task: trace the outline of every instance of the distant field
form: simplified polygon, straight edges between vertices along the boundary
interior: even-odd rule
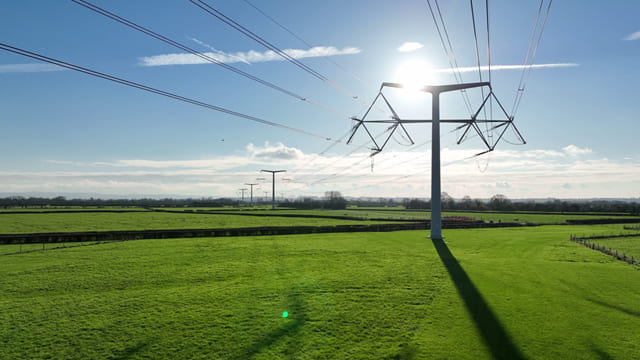
[[[531,228],[444,230],[445,242],[431,242],[426,231],[306,235],[294,236],[130,241],[0,257],[0,308],[0,359],[36,358],[77,359],[97,358],[252,359],[294,358],[299,359],[631,359],[640,353],[640,270],[568,240],[571,233],[611,233],[611,226],[547,226]]]
[[[236,212],[268,215],[271,214],[290,214],[314,216],[344,216],[361,218],[366,219],[374,218],[379,219],[406,219],[425,220],[430,218],[430,212],[426,211],[390,209],[366,209],[360,208],[356,209],[336,210],[296,210],[292,209],[284,210],[271,210],[241,209],[225,208],[224,210],[231,213]],[[610,218],[623,219],[632,218],[637,219],[640,223],[640,217],[592,213],[581,215],[571,215],[556,213],[507,213],[485,212],[459,212],[443,212],[443,216],[459,216],[468,217],[480,220],[499,222],[510,222],[544,224],[556,224],[563,223],[568,219],[595,219]],[[222,210],[212,208],[178,208],[177,211],[191,211]]]
[[[0,214],[0,233],[72,232],[85,231],[130,230],[165,229],[212,228],[228,228],[274,226],[313,226],[380,223],[381,222],[311,218],[254,217],[229,214],[222,215],[214,214],[190,214],[155,212],[106,213],[78,212],[80,213],[10,214]]]

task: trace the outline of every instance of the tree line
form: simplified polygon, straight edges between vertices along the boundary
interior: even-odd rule
[[[161,199],[146,198],[136,199],[101,199],[97,198],[77,199],[68,199],[63,196],[53,198],[12,196],[10,197],[0,198],[0,207],[6,208],[15,207],[46,207],[50,206],[57,207],[85,207],[89,206],[94,207],[151,207],[172,206],[215,207],[231,206],[236,205],[239,201],[226,198],[202,198],[196,199],[192,198],[182,199],[167,198]]]
[[[640,216],[640,203],[617,200],[595,200],[573,201],[550,199],[546,201],[516,200],[511,200],[502,194],[496,194],[487,200],[479,199],[473,199],[467,195],[457,200],[443,192],[441,199],[442,209],[452,211],[522,211],[545,212],[593,212],[626,213]],[[0,199],[0,208],[22,207],[158,207],[213,207],[236,206],[241,203],[236,199],[226,198],[171,198],[155,199],[151,198],[131,199],[101,199],[97,198],[71,199],[60,196],[51,198],[11,196]],[[323,198],[302,197],[295,199],[287,199],[281,202],[279,206],[303,209],[344,209],[350,205],[372,207],[385,207],[402,205],[407,209],[430,209],[431,204],[430,200],[412,198],[397,199],[389,198],[367,199],[345,199],[339,191],[327,191]]]
[[[582,201],[578,200],[571,201],[555,199],[550,199],[545,201],[519,200],[511,200],[502,194],[493,195],[489,200],[471,199],[468,195],[459,200],[452,199],[447,193],[442,193],[441,204],[443,210],[494,211],[520,211],[543,212],[596,212],[619,213],[628,213],[634,215],[640,215],[640,203],[616,200],[586,200]],[[430,200],[410,199],[404,199],[403,204],[407,209],[428,209],[432,206]]]

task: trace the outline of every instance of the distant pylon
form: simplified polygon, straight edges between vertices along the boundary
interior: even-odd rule
[[[272,210],[275,209],[275,174],[281,172],[286,172],[286,170],[261,170],[261,172],[267,172],[272,173]]]
[[[250,186],[250,205],[253,205],[253,186],[258,185],[260,185],[257,183],[246,183],[244,184]]]

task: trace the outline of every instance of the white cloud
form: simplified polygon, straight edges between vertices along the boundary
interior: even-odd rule
[[[580,65],[576,63],[549,63],[547,64],[534,64],[530,66],[533,68],[548,68],[571,67],[575,67]],[[434,71],[442,73],[452,73],[455,71],[458,71],[462,73],[471,72],[477,72],[479,67],[470,67],[460,67],[456,70],[450,68],[442,69],[438,69]],[[523,65],[491,65],[491,71],[506,70],[521,70],[526,67]],[[488,71],[490,67],[486,66],[480,66],[481,71]]]
[[[424,45],[418,42],[406,42],[397,48],[397,51],[402,52],[411,52],[415,51],[424,47]]]
[[[584,155],[585,154],[590,154],[594,151],[588,148],[580,148],[576,146],[571,144],[563,148],[564,151],[568,154],[572,156]]]
[[[162,169],[183,168],[200,169],[202,168],[219,170],[237,167],[239,159],[240,158],[231,157],[223,159],[184,160],[159,160],[137,159],[126,159],[103,162],[94,162],[90,165],[97,166],[103,166],[117,168],[141,168]]]
[[[100,162],[61,160],[47,161],[48,166],[55,166],[55,171],[43,170],[35,172],[0,171],[0,186],[3,192],[47,192],[152,195],[165,194],[191,196],[234,196],[239,184],[256,181],[261,176],[260,169],[274,168],[287,170],[286,177],[293,180],[277,186],[289,197],[321,195],[328,190],[337,190],[348,196],[366,196],[429,197],[430,152],[424,149],[384,151],[375,157],[375,167],[371,168],[371,159],[367,150],[343,155],[306,154],[299,149],[280,143],[259,146],[249,144],[239,153],[192,160],[171,160],[129,159]],[[500,192],[511,198],[536,198],[635,197],[640,183],[640,166],[630,166],[628,160],[611,160],[593,157],[593,150],[570,145],[560,150],[523,148],[517,149],[501,148],[484,156],[468,159],[481,149],[444,148],[442,152],[442,189],[457,199],[467,195],[475,198],[487,198]],[[270,176],[262,185],[270,188]]]
[[[221,51],[202,53],[205,55],[223,63],[235,63],[240,62],[251,63],[273,61],[284,61],[285,59],[273,51],[259,52],[251,50],[247,52],[226,53]],[[158,55],[140,58],[140,64],[144,66],[186,65],[187,64],[203,64],[209,62],[195,55],[188,53],[173,53],[169,54]],[[299,49],[285,49],[283,52],[296,59],[315,57],[358,54],[362,50],[354,47],[347,47],[340,49],[331,46],[327,47],[318,46],[307,50]]]
[[[628,41],[639,40],[640,38],[640,31],[636,31],[636,32],[630,34],[624,38],[622,39]]]
[[[188,38],[191,40],[208,49],[219,55],[224,56],[230,54],[225,54],[223,51],[219,50],[208,44],[196,38]],[[236,58],[241,62],[248,64],[250,64],[250,63],[242,58],[238,57]]]
[[[500,188],[507,189],[511,187],[508,182],[499,182],[494,185],[498,188]]]
[[[266,142],[263,148],[257,147],[250,143],[246,147],[249,152],[251,157],[256,158],[268,160],[269,159],[290,160],[297,159],[301,159],[304,155],[301,150],[292,147],[288,147],[281,143],[278,143],[274,146],[269,146],[269,142]]]
[[[43,72],[62,71],[67,69],[56,65],[50,64],[43,64],[37,63],[35,64],[8,64],[0,65],[0,73],[22,73]]]

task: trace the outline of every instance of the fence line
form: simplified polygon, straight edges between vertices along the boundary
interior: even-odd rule
[[[640,237],[640,233],[636,233],[634,234],[622,234],[600,235],[585,236],[579,237],[576,235],[570,235],[570,240],[577,243],[594,250],[598,251],[622,261],[635,266],[640,266],[640,260],[631,256],[627,256],[626,253],[621,253],[617,250],[606,247],[593,242],[589,242],[589,240],[602,239],[620,238],[627,237]]]

